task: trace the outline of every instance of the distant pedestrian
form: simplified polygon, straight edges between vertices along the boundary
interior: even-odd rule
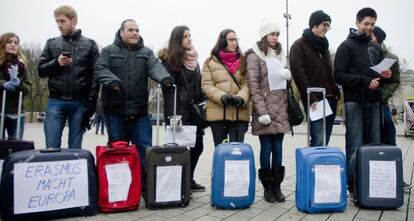
[[[101,135],[104,135],[105,125],[105,117],[104,112],[102,106],[102,101],[100,97],[97,102],[96,110],[95,115],[95,128],[96,126],[95,134],[98,134],[99,128],[101,128]]]

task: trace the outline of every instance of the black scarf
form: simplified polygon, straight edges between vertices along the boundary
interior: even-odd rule
[[[322,54],[324,56],[325,56],[327,52],[329,55],[329,43],[326,37],[322,38],[315,36],[312,31],[308,28],[303,31],[303,33],[302,37],[304,38],[311,43],[312,47],[318,52]]]

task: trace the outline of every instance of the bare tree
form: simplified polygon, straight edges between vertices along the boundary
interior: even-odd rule
[[[38,75],[37,67],[38,67],[40,57],[41,53],[41,48],[40,44],[27,44],[22,46],[22,50],[26,57],[28,62],[27,66],[28,66],[29,79],[33,87],[27,97],[26,95],[25,101],[27,109],[30,113],[30,122],[33,122],[34,112],[40,112],[44,111],[48,92],[47,85],[47,79],[41,79]]]

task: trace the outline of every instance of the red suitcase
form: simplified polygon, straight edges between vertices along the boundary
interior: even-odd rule
[[[111,212],[128,211],[137,209],[139,205],[141,196],[141,167],[139,155],[135,145],[128,146],[128,142],[124,141],[116,141],[110,143],[110,146],[97,146],[96,148],[98,183],[98,189],[99,193],[98,198],[98,207],[101,212]]]

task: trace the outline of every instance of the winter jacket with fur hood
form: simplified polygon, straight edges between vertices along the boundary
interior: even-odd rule
[[[253,106],[252,115],[252,134],[255,135],[281,134],[286,133],[290,130],[290,125],[288,121],[288,114],[287,93],[286,89],[283,89],[270,91],[268,79],[268,71],[266,61],[266,56],[255,44],[252,49],[246,51],[248,83]],[[264,114],[269,114],[272,122],[268,125],[263,125],[259,123],[258,118]],[[283,68],[280,70],[283,78],[287,80],[291,78],[289,70]],[[284,68],[286,65],[286,60],[282,51],[276,58],[278,58]]]
[[[144,46],[143,38],[140,37],[137,47],[130,48],[122,41],[119,29],[115,37],[114,43],[104,48],[103,48],[95,66],[95,76],[99,83],[103,84],[102,95],[103,109],[107,113],[124,115],[125,116],[136,116],[143,115],[148,113],[148,100],[149,96],[148,87],[148,77],[160,83],[166,79],[171,77],[160,62],[154,55],[152,50]],[[112,90],[113,85],[121,88],[120,93]]]

